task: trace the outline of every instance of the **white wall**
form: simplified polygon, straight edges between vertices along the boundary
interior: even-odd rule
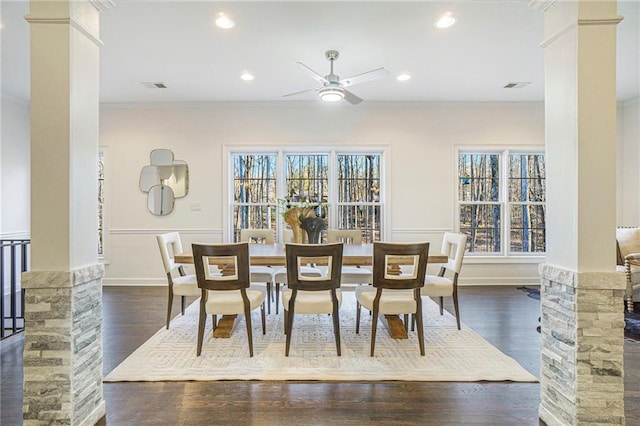
[[[617,198],[618,202],[617,221],[619,226],[640,226],[640,97],[618,104],[618,183]]]
[[[395,241],[428,240],[439,250],[442,232],[454,228],[455,166],[454,145],[544,145],[544,108],[542,103],[512,103],[364,104],[357,106],[311,103],[244,104],[137,106],[102,105],[99,142],[108,149],[107,198],[110,228],[107,271],[104,284],[149,284],[165,282],[154,234],[171,230],[181,231],[185,245],[195,241],[222,241],[224,221],[222,146],[341,146],[376,145],[389,147],[390,175],[387,180],[391,215],[391,239]],[[170,148],[177,158],[189,164],[190,192],[186,197],[176,200],[174,212],[164,217],[153,216],[146,209],[146,194],[138,190],[140,169],[149,162],[149,152],[156,148]],[[514,264],[477,261],[467,258],[461,277],[461,283],[484,284],[534,284],[538,282],[537,260]],[[190,204],[201,204],[201,211],[191,211]]]
[[[28,103],[10,95],[1,93],[1,111],[0,168],[0,238],[22,238],[29,237],[30,221],[30,115]]]

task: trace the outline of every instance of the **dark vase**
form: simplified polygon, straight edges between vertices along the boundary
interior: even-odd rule
[[[306,218],[302,220],[301,228],[307,232],[308,238],[308,242],[311,244],[318,244],[320,235],[322,231],[326,229],[328,225],[325,219],[316,217],[311,218]]]

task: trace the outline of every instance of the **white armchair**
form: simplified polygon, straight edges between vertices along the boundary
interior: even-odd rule
[[[626,275],[626,304],[628,312],[634,312],[634,291],[640,290],[640,227],[620,227],[616,229],[617,251],[617,271]]]

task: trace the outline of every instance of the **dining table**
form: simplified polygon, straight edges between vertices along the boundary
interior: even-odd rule
[[[286,262],[285,244],[280,243],[270,244],[249,244],[250,265],[285,266]],[[371,266],[373,261],[373,244],[369,243],[362,244],[344,244],[343,255],[343,265],[358,266]],[[397,339],[408,339],[408,334],[399,315],[384,315],[384,322],[391,337]],[[212,336],[220,338],[227,338],[231,336],[237,315],[224,315],[219,322]],[[194,264],[192,252],[174,254],[174,262],[184,264]],[[428,264],[435,263],[446,263],[448,259],[447,255],[437,252],[430,251],[428,257]],[[221,262],[212,257],[209,263],[214,264]],[[400,264],[404,263],[402,258],[394,259]],[[322,259],[317,259],[317,264],[322,264]],[[406,263],[410,263],[408,258]]]

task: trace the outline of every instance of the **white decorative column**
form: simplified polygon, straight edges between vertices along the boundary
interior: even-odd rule
[[[31,53],[31,271],[23,275],[22,283],[26,296],[25,323],[23,420],[25,425],[56,424],[95,424],[105,413],[102,385],[102,291],[101,282],[104,270],[97,260],[97,179],[99,80],[99,12],[112,4],[98,1],[43,0],[30,2],[30,12],[26,19],[30,23]]]
[[[533,5],[544,10],[545,20],[545,104],[547,175],[547,264],[540,266],[542,305],[541,404],[539,410],[540,419],[549,425],[607,425],[624,424],[623,342],[624,332],[624,278],[615,272],[616,178],[616,24],[622,19],[616,16],[616,0],[576,0],[572,1],[534,1]]]

